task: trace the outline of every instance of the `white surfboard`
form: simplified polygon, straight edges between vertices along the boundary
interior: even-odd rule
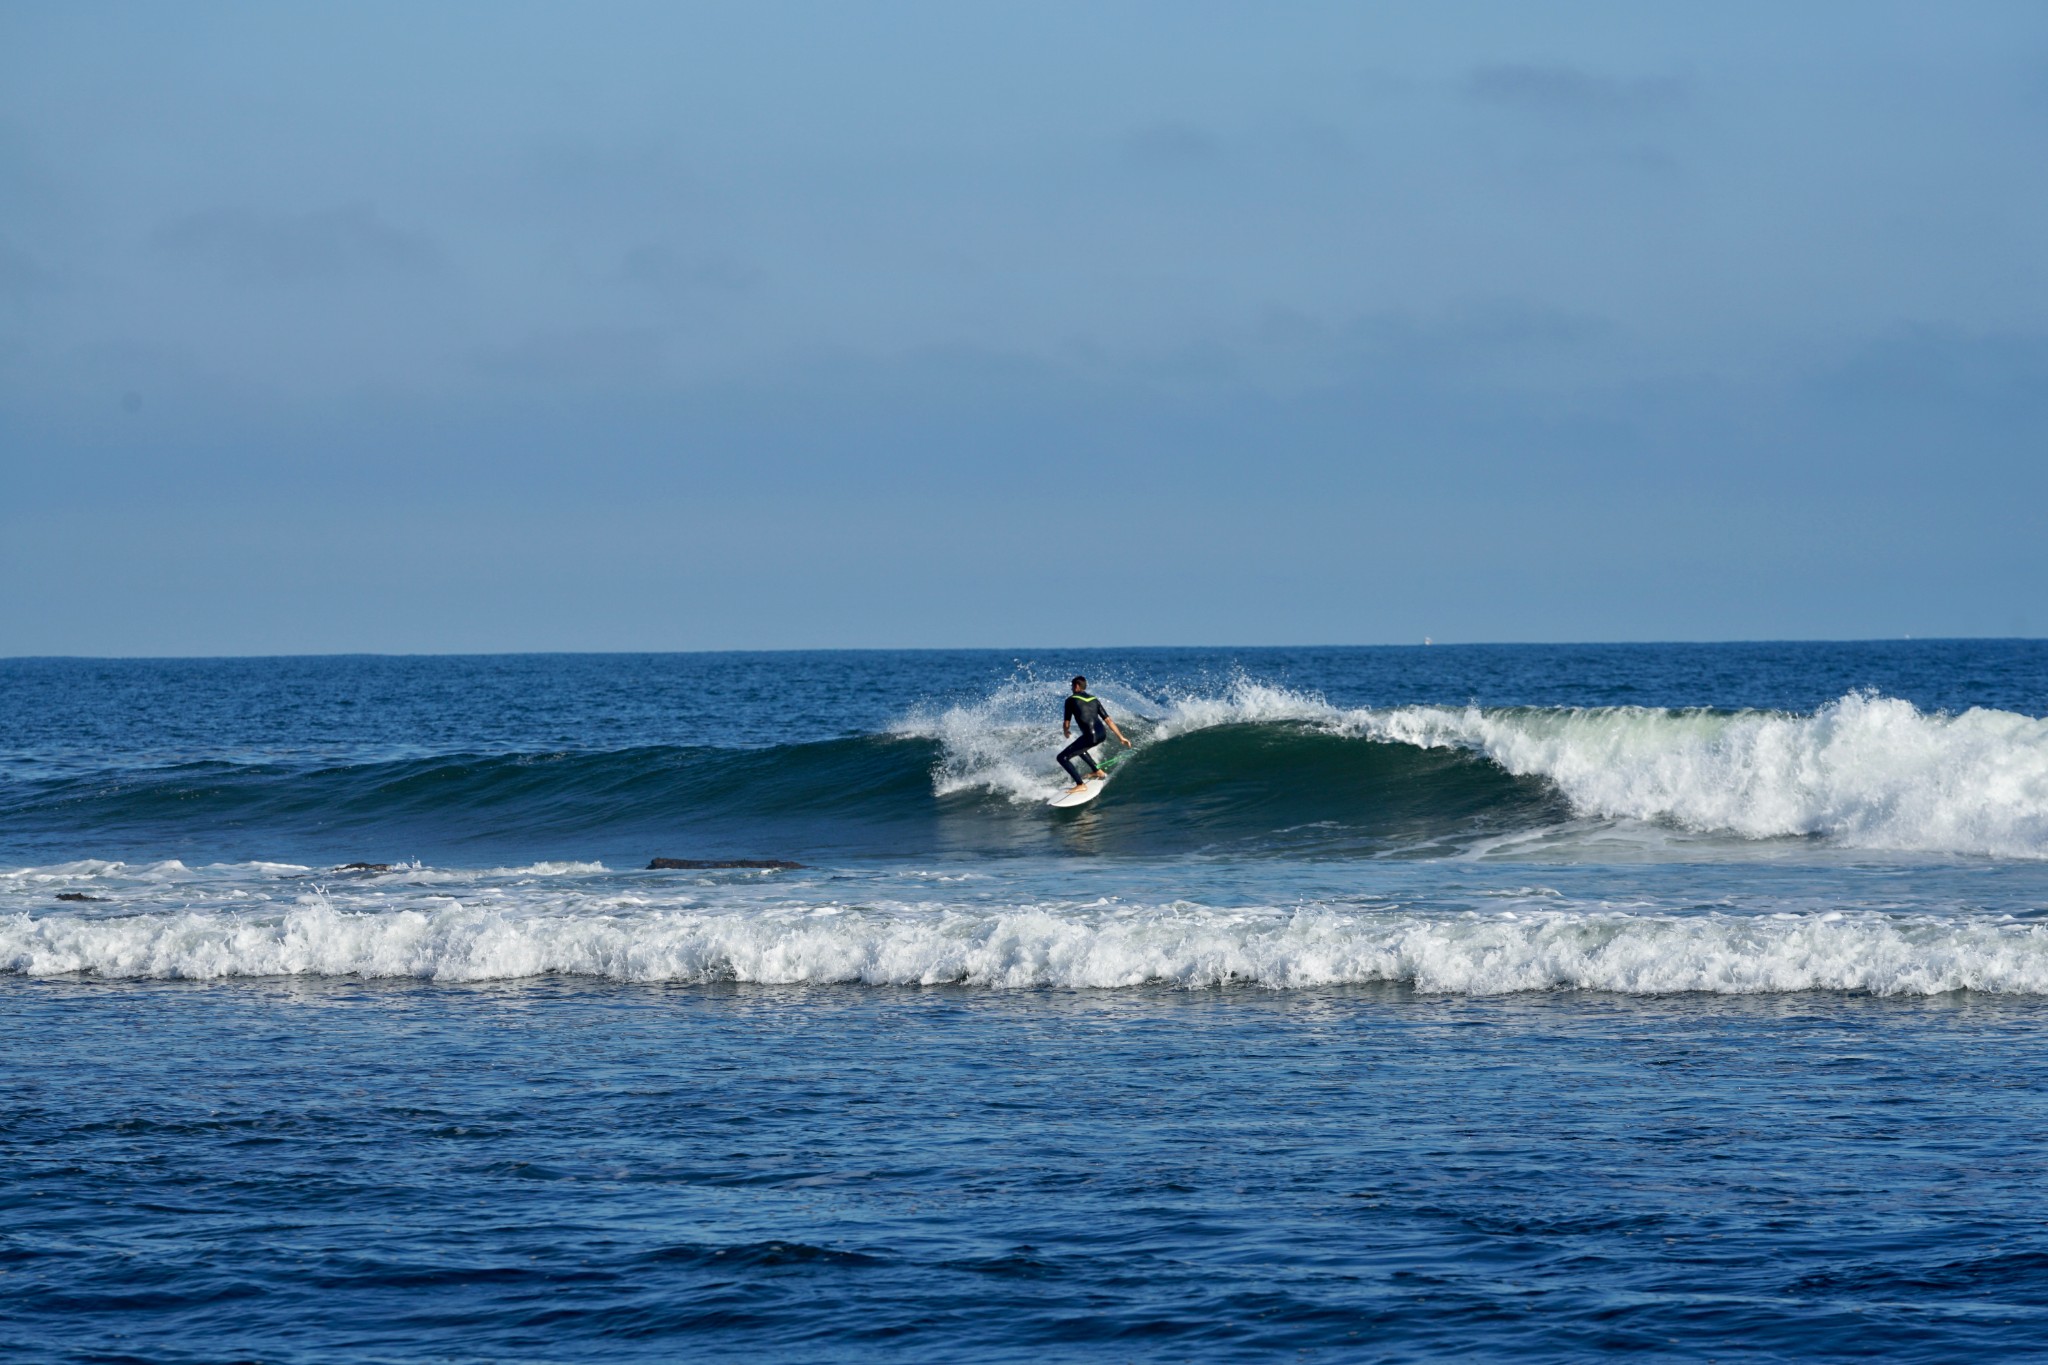
[[[1079,791],[1064,789],[1047,803],[1055,808],[1068,808],[1081,806],[1093,801],[1107,784],[1108,776],[1097,779],[1088,780]],[[1109,772],[1124,755],[1120,752],[1107,759],[1097,758],[1105,773]],[[1099,748],[1090,753],[1094,755],[1102,752]]]
[[[1068,808],[1082,806],[1094,800],[1106,784],[1106,779],[1087,781],[1081,790],[1077,791],[1066,789],[1048,802],[1049,806],[1056,808]]]

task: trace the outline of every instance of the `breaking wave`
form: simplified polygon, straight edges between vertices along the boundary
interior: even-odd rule
[[[1584,815],[1670,821],[1683,827],[1753,838],[1819,835],[1853,847],[2037,858],[2048,854],[2048,722],[2002,711],[1972,709],[1957,715],[1925,714],[1902,700],[1853,694],[1810,715],[1658,711],[1633,709],[1500,711],[1407,708],[1365,717],[1363,731],[1390,743],[1473,748],[1510,773],[1539,776]]]
[[[1354,802],[1386,813],[1404,804],[1404,789],[1422,783],[1431,813],[1473,827],[1490,814],[1511,823],[1573,817],[1658,823],[1749,840],[1815,836],[1853,848],[2030,858],[2048,857],[2048,721],[1997,710],[1923,713],[1905,700],[1853,693],[1811,714],[1622,708],[1403,707],[1340,710],[1318,698],[1245,681],[1217,694],[1152,704],[1129,776],[1111,794],[1169,800],[1200,794],[1206,788],[1284,788],[1300,815],[1319,804],[1339,820]],[[1045,730],[1013,718],[1026,698],[1000,693],[976,708],[956,708],[910,732],[929,734],[945,745],[937,776],[939,791],[981,789],[1017,800],[1036,800],[1057,785],[1039,772]],[[1125,714],[1147,717],[1148,700],[1127,697]],[[1483,774],[1448,758],[1483,760]]]
[[[805,856],[1068,849],[1144,854],[1204,850],[1436,855],[1471,851],[1550,831],[1621,826],[1728,842],[1806,839],[1852,849],[2024,859],[2048,858],[2048,722],[2007,711],[1924,712],[1897,698],[1852,693],[1812,713],[1627,708],[1335,707],[1314,696],[1239,679],[1200,696],[1156,697],[1110,683],[1099,688],[1136,743],[1101,800],[1076,816],[1042,807],[1062,782],[1050,758],[1061,740],[1042,686],[1015,683],[973,703],[932,710],[887,733],[749,750],[658,746],[595,752],[459,754],[314,768],[208,762],[0,783],[0,822],[11,833],[75,853],[208,846],[226,856],[399,858],[464,848],[511,860],[632,853]]]
[[[1918,996],[1962,990],[2048,995],[2048,925],[2003,919],[1826,912],[1769,915],[1657,914],[1556,910],[1452,914],[1330,907],[1236,910],[1190,905],[849,906],[825,903],[744,908],[616,906],[607,912],[525,913],[452,901],[379,912],[344,909],[315,891],[278,913],[162,910],[104,918],[70,913],[0,918],[0,971],[24,975],[204,979],[309,976],[472,982],[558,975],[647,983],[721,982],[1066,988],[1254,986],[1279,989],[1399,982],[1427,992],[1476,994],[1571,989],[1658,995],[1691,992],[1746,994],[1818,990]]]

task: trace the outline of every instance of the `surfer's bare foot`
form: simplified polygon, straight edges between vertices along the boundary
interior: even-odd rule
[[[1081,793],[1086,790],[1085,780],[1084,782],[1069,789],[1067,794],[1072,795]]]
[[[1091,781],[1102,780],[1106,779],[1106,772],[1098,770],[1089,775],[1086,780]]]

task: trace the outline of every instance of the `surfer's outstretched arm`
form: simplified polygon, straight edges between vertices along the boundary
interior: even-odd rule
[[[1132,747],[1132,743],[1123,733],[1114,721],[1105,710],[1103,714],[1103,719],[1110,729],[1125,747]]]

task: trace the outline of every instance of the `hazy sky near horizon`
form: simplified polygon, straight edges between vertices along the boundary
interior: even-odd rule
[[[0,3],[0,654],[127,654],[2013,635],[2048,630],[2048,7],[2027,3],[1205,5]]]

